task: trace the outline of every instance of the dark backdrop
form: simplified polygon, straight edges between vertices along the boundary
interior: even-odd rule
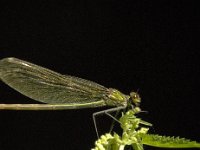
[[[127,94],[133,90],[138,90],[142,98],[142,102],[141,106],[143,110],[147,110],[148,114],[141,114],[144,120],[151,122],[155,125],[149,132],[165,135],[174,135],[199,140],[199,128],[200,124],[199,113],[199,49],[199,9],[196,4],[191,1],[186,3],[182,1],[175,2],[169,1],[116,1],[111,0],[105,1],[96,0],[94,1],[66,1],[56,2],[35,2],[25,1],[22,3],[5,2],[1,1],[0,18],[0,58],[9,57],[17,57],[51,69],[64,74],[68,74],[80,77],[94,81],[108,87],[113,87],[118,89]],[[30,150],[43,149],[54,150],[81,149],[85,150],[93,147],[96,136],[92,120],[92,113],[101,109],[94,109],[55,111],[0,111],[0,150],[26,149]],[[33,103],[34,101],[18,93],[1,82],[0,85],[0,103]],[[107,132],[110,124],[110,119],[104,115],[98,118],[98,126],[101,134]]]

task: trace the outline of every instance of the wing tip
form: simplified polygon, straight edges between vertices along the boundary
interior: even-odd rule
[[[0,80],[2,80],[4,72],[6,68],[10,63],[14,63],[17,62],[18,59],[14,57],[7,57],[0,60]]]
[[[14,57],[7,57],[0,60],[2,63],[3,61],[12,62],[18,59]]]

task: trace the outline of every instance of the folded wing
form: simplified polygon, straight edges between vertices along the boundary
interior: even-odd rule
[[[62,75],[53,71],[25,61],[15,58],[5,58],[0,61],[0,79],[11,87],[24,95],[33,99],[44,103],[57,104],[62,104],[85,103],[96,102],[102,100],[106,100],[108,92],[107,88],[98,84],[94,82],[75,77],[66,75]]]

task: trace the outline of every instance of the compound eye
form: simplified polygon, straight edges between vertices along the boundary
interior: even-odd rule
[[[130,95],[131,98],[133,103],[137,106],[138,106],[141,101],[141,99],[138,93],[135,92],[131,92]]]

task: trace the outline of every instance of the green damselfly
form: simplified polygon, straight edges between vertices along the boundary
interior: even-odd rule
[[[102,113],[106,113],[113,118],[109,113],[115,111],[126,108],[129,106],[139,105],[140,101],[139,95],[135,92],[131,92],[130,95],[126,95],[119,91],[113,88],[107,88],[101,85],[91,81],[68,75],[64,75],[28,62],[15,58],[10,57],[0,60],[0,79],[8,85],[22,94],[30,98],[43,103],[41,104],[0,104],[0,110],[6,109],[7,110],[62,110],[69,109],[90,108],[106,106],[110,106],[113,108],[99,112],[94,113],[93,116],[96,130],[95,116]]]

